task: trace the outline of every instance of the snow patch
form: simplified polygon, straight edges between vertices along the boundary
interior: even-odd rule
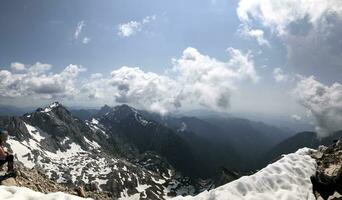
[[[97,142],[88,140],[85,136],[84,138],[85,142],[90,145],[93,149],[99,149],[100,147],[100,146]]]
[[[10,139],[7,141],[13,151],[15,156],[24,164],[24,166],[31,169],[32,168],[35,166],[35,163],[31,160],[28,158],[31,154],[31,150],[25,145],[17,141],[17,140]]]
[[[122,197],[117,200],[140,200],[140,194],[138,193],[127,197]]]
[[[40,130],[39,130],[33,126],[30,125],[24,122],[25,125],[27,129],[30,134],[36,141],[41,142],[39,141],[46,139],[44,138],[48,137],[48,134]]]
[[[310,177],[314,175],[316,171],[316,161],[308,155],[312,150],[307,148],[303,148],[294,153],[286,155],[278,161],[269,165],[255,174],[250,176],[246,176],[210,191],[203,192],[196,196],[179,197],[173,198],[176,200],[204,200],[221,199],[248,200],[273,200],[280,199],[303,200],[315,200],[315,197],[313,193]]]
[[[98,131],[104,135],[107,137],[105,138],[109,138],[108,134],[102,129],[104,129],[97,119],[94,118],[90,121],[92,122],[86,121],[86,123],[93,132],[98,132]]]
[[[93,124],[94,124],[98,125],[99,123],[99,121],[97,119],[93,118],[91,122]]]
[[[47,113],[51,111],[52,111],[52,109],[59,106],[60,104],[57,102],[55,102],[53,103],[47,107],[43,110],[41,112]]]
[[[38,192],[32,190],[24,187],[4,186],[0,186],[0,192],[1,196],[0,199],[17,200],[68,200],[91,200],[91,198],[83,198],[76,196],[60,192],[45,194]]]

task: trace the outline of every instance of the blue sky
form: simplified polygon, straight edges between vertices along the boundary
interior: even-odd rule
[[[1,28],[0,66],[6,66],[15,61],[31,64],[38,61],[54,64],[54,70],[62,69],[70,63],[81,64],[88,69],[89,73],[95,72],[108,73],[115,68],[125,65],[142,67],[147,70],[160,72],[170,65],[171,58],[179,56],[184,49],[191,46],[219,59],[228,59],[224,49],[231,47],[257,51],[261,48],[253,41],[241,39],[237,32],[240,22],[236,14],[237,1],[218,1],[213,2],[209,0],[200,2],[196,1],[173,1],[168,3],[156,1],[144,1],[144,3],[137,3],[137,1],[104,1],[100,3],[92,1],[63,1],[55,2],[33,1],[28,2],[10,1],[3,2],[1,8]],[[156,20],[150,23],[140,32],[129,38],[122,38],[117,35],[117,26],[122,23],[141,20],[145,17],[156,15]],[[77,25],[80,21],[84,21],[84,26],[77,41],[73,36]],[[284,61],[284,55],[281,48],[276,51],[267,51],[279,60]],[[90,41],[87,45],[82,44],[82,38],[89,37]]]
[[[204,0],[200,1],[190,0],[161,1],[153,0],[136,1],[131,0],[111,1],[13,1],[1,1],[0,12],[0,92],[0,103],[18,106],[36,106],[56,100],[61,101],[68,105],[89,106],[100,106],[105,103],[109,104],[128,103],[144,109],[165,113],[177,110],[203,108],[227,112],[247,112],[291,117],[295,120],[300,120],[318,112],[317,103],[328,104],[327,110],[335,108],[342,100],[331,100],[331,96],[341,92],[339,87],[333,87],[334,83],[338,84],[342,78],[342,41],[340,37],[342,25],[340,3],[332,0],[306,1],[287,0],[280,2],[273,0]],[[311,102],[320,88],[324,88],[325,94],[319,96],[320,101]],[[305,90],[302,95],[295,94],[299,87]],[[321,117],[312,115],[314,124]]]

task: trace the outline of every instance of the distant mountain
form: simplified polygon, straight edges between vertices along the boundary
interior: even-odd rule
[[[77,117],[82,120],[84,121],[87,120],[91,120],[92,118],[98,111],[97,109],[70,109],[70,114],[71,112],[73,116]]]
[[[242,169],[247,170],[254,170],[258,168],[259,156],[268,151],[275,145],[290,136],[289,134],[281,129],[260,122],[256,122],[245,119],[235,118],[228,118],[212,117],[203,119],[204,120],[217,127],[219,131],[212,132],[212,134],[208,135],[209,139],[220,142],[224,144],[230,145],[234,148],[244,161],[244,166],[243,164]]]
[[[317,149],[319,145],[323,145],[328,146],[333,143],[334,140],[341,139],[342,137],[342,131],[337,131],[339,132],[336,132],[332,135],[328,137],[322,138],[317,138],[317,136],[315,132],[302,132],[295,135],[283,141],[276,145],[269,151],[264,154],[260,157],[260,160],[262,160],[262,165],[260,165],[260,167],[264,167],[266,165],[270,162],[280,157],[281,155],[286,154],[292,153],[296,151],[301,148],[306,147],[310,148]]]
[[[0,116],[20,116],[27,112],[34,110],[35,109],[27,108],[20,108],[12,106],[6,105],[0,105]]]
[[[166,116],[162,116],[158,114],[144,111],[141,111],[145,117],[157,121],[165,126],[169,127],[176,131],[179,135],[191,144],[195,154],[202,155],[206,160],[211,159],[210,161],[203,165],[202,169],[206,168],[206,172],[212,176],[214,170],[224,166],[232,170],[237,169],[241,171],[247,171],[259,169],[259,156],[271,150],[272,147],[292,135],[283,129],[268,125],[261,122],[256,122],[245,119],[223,116],[225,115],[214,115],[210,113],[206,116],[202,113],[201,118],[182,116],[184,117],[170,115]]]
[[[141,111],[144,116],[149,119],[154,120],[167,127],[169,127],[175,131],[178,135],[190,144],[190,146],[197,160],[201,163],[200,172],[203,177],[211,177],[217,175],[223,167],[232,170],[236,170],[241,169],[242,160],[239,155],[233,147],[234,146],[227,141],[224,144],[220,141],[215,139],[220,132],[219,128],[207,122],[202,120],[195,117],[184,117],[166,116],[162,116],[158,114],[144,111]]]

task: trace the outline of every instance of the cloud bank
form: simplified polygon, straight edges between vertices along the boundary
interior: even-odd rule
[[[340,69],[340,65],[342,58],[340,53],[342,50],[341,42],[342,28],[342,1],[334,0],[284,0],[280,1],[272,0],[240,0],[237,10],[237,14],[244,27],[253,27],[247,29],[245,34],[255,38],[260,44],[260,40],[263,36],[263,30],[260,30],[258,34],[251,32],[252,29],[261,28],[268,30],[274,36],[280,39],[287,48],[287,55],[290,63],[295,66],[308,67],[317,67],[324,66],[333,70],[332,71]]]
[[[294,91],[295,96],[296,96],[301,104],[310,111],[315,120],[315,128],[317,133],[319,137],[325,137],[331,135],[335,131],[342,130],[342,85],[339,83],[335,83],[330,86],[325,85],[319,82],[312,76],[306,78],[304,77],[299,81]]]
[[[125,66],[111,72],[111,77],[105,77],[101,74],[93,74],[92,79],[83,85],[82,92],[87,98],[100,99],[112,98],[119,103],[128,103],[138,105],[145,109],[163,114],[180,108],[185,105],[196,105],[205,107],[216,110],[225,110],[229,108],[232,91],[236,89],[236,82],[244,80],[249,80],[256,83],[259,79],[254,64],[249,53],[245,54],[236,49],[230,48],[227,50],[230,55],[228,62],[224,62],[200,53],[197,49],[190,47],[184,50],[180,58],[172,60],[173,68],[166,70],[170,72],[161,75],[151,72],[145,72],[136,67],[129,67]]]
[[[80,72],[86,70],[80,66],[74,65],[70,65],[65,68],[61,73],[53,73],[49,72],[53,65],[38,62],[33,65],[27,66],[21,63],[11,63],[11,71],[5,70],[0,70],[0,96],[4,97],[8,97],[12,98],[24,96],[29,96],[33,95],[36,99],[37,98],[49,99],[57,97],[71,97],[77,94],[77,90],[75,86],[76,78]]]
[[[252,56],[249,52],[244,53],[237,49],[232,48],[228,48],[229,59],[225,62],[200,53],[196,48],[188,47],[183,52],[180,58],[176,58],[172,59],[172,66],[163,73],[159,74],[151,72],[146,72],[137,67],[130,67],[124,66],[111,72],[109,76],[98,73],[91,74],[89,78],[82,80],[79,76],[80,72],[87,70],[81,66],[73,65],[67,66],[64,70],[59,73],[51,73],[52,65],[38,62],[33,65],[27,65],[20,63],[11,63],[10,70],[0,70],[0,95],[3,97],[12,98],[29,96],[39,99],[70,98],[76,101],[81,101],[90,100],[99,104],[107,103],[111,104],[116,103],[125,103],[134,105],[144,109],[164,114],[181,108],[188,107],[199,106],[222,111],[229,109],[232,92],[237,89],[238,82],[245,81],[256,82],[260,79],[256,71]]]

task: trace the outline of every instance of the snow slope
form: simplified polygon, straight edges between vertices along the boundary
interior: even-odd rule
[[[87,148],[82,148],[75,138],[69,136],[59,137],[58,141],[62,144],[64,149],[59,148],[53,149],[47,148],[46,145],[51,140],[57,140],[56,138],[52,138],[52,134],[44,132],[38,127],[33,125],[28,122],[23,121],[23,126],[27,129],[25,140],[19,140],[15,135],[11,135],[7,141],[14,156],[16,161],[21,163],[26,167],[30,169],[34,167],[53,181],[63,184],[64,183],[76,185],[95,185],[99,191],[111,191],[114,186],[116,197],[130,197],[136,194],[142,194],[142,196],[151,195],[157,196],[161,198],[169,192],[171,192],[169,188],[180,183],[176,180],[171,182],[171,174],[158,173],[145,169],[143,164],[136,165],[121,158],[108,155],[104,152],[100,144],[86,136],[80,136],[84,141],[83,145]],[[89,128],[94,129],[93,134],[98,134],[100,129],[102,134],[108,136],[105,131],[101,127],[102,125],[94,119],[88,124]],[[53,112],[50,111],[51,118],[55,117]],[[0,200],[2,197],[0,192]]]
[[[0,195],[1,193],[0,199],[2,200],[6,199],[7,200],[91,200],[90,198],[84,199],[86,198],[81,198],[73,195],[67,194],[61,192],[45,194],[38,192],[33,191],[33,190],[23,187],[5,186],[0,186]]]
[[[274,163],[269,165],[255,174],[250,176],[246,176],[210,191],[205,191],[194,197],[186,196],[188,197],[177,197],[173,200],[253,200],[315,200],[315,197],[312,191],[312,185],[310,177],[314,175],[316,171],[316,161],[308,155],[312,150],[307,148],[303,148],[294,153],[286,155],[281,159]]]

